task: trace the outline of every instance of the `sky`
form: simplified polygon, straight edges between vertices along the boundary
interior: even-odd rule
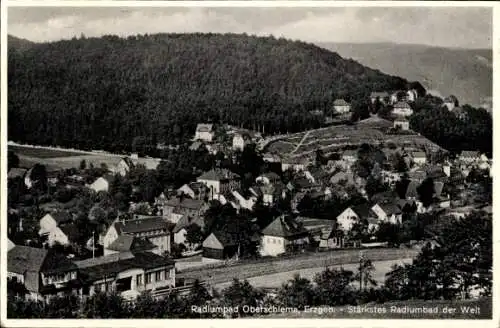
[[[83,34],[88,37],[110,34],[125,36],[137,34],[200,32],[225,33],[245,33],[253,35],[271,35],[309,42],[350,42],[354,43],[383,42],[421,44],[433,46],[467,48],[492,48],[492,9],[475,7],[393,7],[389,8],[373,7],[288,8],[282,7],[259,8],[255,7],[241,8],[213,8],[191,7],[150,8],[114,7],[87,8],[37,7],[9,7],[8,12],[8,33],[15,36],[37,42],[52,41],[71,38]]]

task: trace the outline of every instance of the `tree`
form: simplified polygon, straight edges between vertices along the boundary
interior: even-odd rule
[[[328,268],[315,276],[314,281],[317,285],[318,303],[322,305],[333,305],[331,306],[350,304],[354,304],[353,294],[353,290],[351,286],[354,277],[353,272],[342,268],[338,269],[332,269]]]
[[[129,316],[129,311],[128,307],[124,301],[122,297],[117,294],[113,293],[109,294],[103,293],[96,293],[85,301],[83,305],[82,317],[85,318],[103,319],[120,318],[125,318]]]
[[[366,259],[362,258],[361,260],[360,258],[360,264],[358,268],[358,271],[354,277],[354,280],[356,280],[360,282],[360,290],[366,290],[367,286],[369,285],[376,286],[377,284],[376,280],[373,277],[373,273],[375,269],[370,259]]]
[[[12,167],[13,168],[19,167],[19,157],[12,151],[8,151],[8,157],[7,161],[8,169],[9,171]]]
[[[237,307],[241,310],[245,306],[253,307],[257,307],[259,303],[264,297],[263,293],[253,288],[247,280],[241,281],[235,278],[230,286],[223,290],[223,304],[228,307]],[[235,315],[240,316],[251,315],[253,314],[240,311]]]
[[[85,170],[87,168],[87,164],[85,160],[84,159],[80,162],[79,169],[81,170]]]
[[[202,229],[199,225],[195,224],[192,224],[186,227],[186,241],[192,248],[196,245],[200,245],[203,241],[205,236],[204,235]]]
[[[365,188],[366,193],[370,199],[373,195],[374,195],[378,193],[386,191],[390,188],[385,184],[381,181],[370,176],[369,176],[366,181]]]
[[[432,178],[426,178],[417,189],[417,192],[419,196],[420,201],[421,201],[423,206],[426,207],[430,206],[433,203],[435,191],[434,188],[434,183]]]
[[[294,307],[303,310],[305,306],[309,306],[314,305],[317,298],[315,291],[312,284],[308,279],[300,277],[297,273],[294,278],[283,284],[281,288],[278,293],[278,299],[281,304],[286,307]]]
[[[186,300],[188,304],[194,305],[201,306],[205,304],[212,299],[212,297],[206,288],[202,285],[198,279],[196,279],[193,284],[189,293],[186,297]]]

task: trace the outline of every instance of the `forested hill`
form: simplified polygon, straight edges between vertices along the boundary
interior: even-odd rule
[[[196,123],[208,121],[242,125],[249,128],[258,128],[266,133],[291,132],[319,126],[319,119],[309,114],[310,110],[331,108],[333,101],[341,97],[353,101],[354,108],[374,90],[389,90],[405,88],[408,82],[401,78],[389,76],[350,60],[345,60],[337,54],[310,44],[271,37],[259,37],[231,34],[159,34],[122,38],[111,36],[96,38],[82,38],[37,45],[22,51],[16,51],[16,43],[10,44],[8,61],[9,139],[23,142],[104,148],[129,148],[135,136],[145,136],[155,142],[177,143],[193,135]]]

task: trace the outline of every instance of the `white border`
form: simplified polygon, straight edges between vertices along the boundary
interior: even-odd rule
[[[498,107],[499,96],[498,77],[500,54],[499,42],[500,4],[495,2],[451,1],[427,1],[423,2],[413,1],[256,1],[98,1],[12,1],[2,0],[1,8],[1,100],[0,131],[1,135],[0,172],[0,181],[1,189],[0,206],[2,234],[0,249],[0,263],[6,263],[7,190],[6,186],[7,174],[7,118],[7,7],[35,6],[34,7],[199,7],[363,7],[484,7],[493,8],[493,119],[494,128],[500,116]],[[482,326],[487,327],[500,327],[498,302],[500,293],[498,280],[500,275],[495,273],[500,264],[496,255],[500,244],[499,223],[493,227],[494,270],[493,293],[493,320],[385,320],[355,319],[348,320],[308,319],[296,319],[292,321],[277,319],[237,319],[240,327],[250,327],[264,325],[269,328],[294,326],[301,327],[357,327],[361,326],[374,327],[394,326],[399,327],[441,327],[447,325],[454,327]],[[201,326],[234,328],[234,320],[181,320],[171,319],[167,321],[158,319],[142,320],[125,319],[117,320],[94,320],[90,319],[78,320],[20,320],[6,319],[6,302],[0,300],[0,325],[6,327],[136,327],[165,327],[165,325],[172,327]],[[494,132],[493,173],[495,177],[499,167],[495,156],[500,152],[500,145],[496,137],[498,133]],[[500,195],[500,185],[494,184],[493,189],[494,203],[494,218],[498,207],[494,195]],[[5,279],[2,278],[0,284],[0,295],[6,295]],[[0,265],[0,277],[6,277],[6,265]]]

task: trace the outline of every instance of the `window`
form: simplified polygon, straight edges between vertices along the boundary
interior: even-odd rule
[[[146,284],[150,284],[152,281],[152,273],[148,273],[147,275],[146,273],[145,281],[146,279]]]
[[[169,269],[165,269],[164,272],[164,276],[165,280],[169,279],[170,277],[170,271]]]
[[[141,275],[137,275],[136,278],[136,285],[138,286],[142,285],[142,275],[140,274]]]
[[[161,281],[161,271],[157,271],[159,272],[155,272],[155,281]]]
[[[76,279],[76,272],[71,272],[70,277],[71,281],[72,280]]]

